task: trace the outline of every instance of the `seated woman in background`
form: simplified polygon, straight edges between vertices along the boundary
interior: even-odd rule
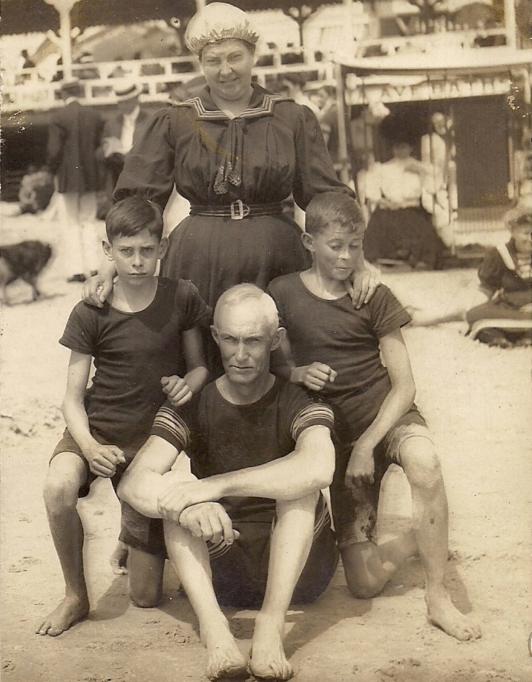
[[[432,224],[430,215],[434,201],[434,189],[430,169],[412,156],[415,139],[415,134],[406,120],[390,115],[383,122],[381,129],[383,135],[392,143],[393,157],[385,163],[377,164],[368,171],[366,179],[366,197],[375,209],[370,218],[364,241],[364,252],[369,262],[386,259],[407,261],[412,267],[434,269],[438,267],[441,254],[445,247]]]

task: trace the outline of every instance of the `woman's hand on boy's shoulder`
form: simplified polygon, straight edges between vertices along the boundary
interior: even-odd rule
[[[381,273],[379,269],[365,261],[364,268],[359,271],[354,273],[352,282],[347,283],[348,292],[350,296],[355,309],[359,309],[370,301],[376,290],[382,282]]]
[[[86,280],[83,286],[82,295],[82,300],[90,305],[101,308],[109,296],[113,288],[113,277],[96,274]]]

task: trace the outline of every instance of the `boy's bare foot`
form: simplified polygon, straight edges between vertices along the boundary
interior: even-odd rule
[[[89,612],[89,604],[88,599],[71,598],[65,597],[57,607],[49,614],[36,631],[36,634],[43,635],[48,635],[54,637],[59,635],[81,620],[85,619]]]
[[[208,651],[207,677],[211,680],[241,676],[246,672],[246,661],[239,649],[233,636],[230,631],[228,624],[225,618],[221,618],[216,622],[210,622],[208,628],[201,629],[201,639]]]
[[[110,558],[110,563],[114,574],[119,575],[125,575],[128,573],[127,566],[128,555],[129,553],[128,546],[124,543],[119,540]]]
[[[249,663],[249,670],[257,679],[272,680],[288,680],[294,675],[294,671],[286,657],[283,644],[284,621],[269,617],[259,613],[256,619],[255,628],[252,645],[252,650]]]
[[[427,595],[426,599],[428,612],[428,618],[430,622],[443,630],[443,631],[459,640],[471,640],[481,638],[481,629],[475,622],[458,611],[452,602],[448,594],[442,591],[434,595]]]

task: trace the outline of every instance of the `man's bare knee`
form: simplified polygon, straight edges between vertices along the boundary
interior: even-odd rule
[[[288,511],[297,509],[300,510],[308,510],[314,512],[319,499],[320,491],[316,490],[300,498],[288,500],[276,500],[276,512],[278,517],[282,514]]]
[[[427,438],[412,437],[406,440],[401,447],[401,460],[405,473],[410,484],[419,489],[432,490],[442,483],[442,474],[440,462],[433,445]]]

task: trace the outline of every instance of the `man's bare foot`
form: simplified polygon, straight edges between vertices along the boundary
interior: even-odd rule
[[[242,676],[246,671],[246,661],[239,649],[233,636],[230,631],[228,624],[225,618],[221,618],[216,622],[210,622],[208,628],[201,628],[201,639],[208,651],[207,677],[212,680]]]
[[[284,619],[279,620],[259,613],[256,620],[249,665],[250,672],[258,679],[273,680],[288,680],[294,675],[294,671],[286,657],[283,644],[284,626]]]
[[[88,599],[70,598],[65,597],[53,612],[52,611],[37,629],[35,634],[44,635],[48,635],[54,637],[59,635],[81,620],[85,619],[89,612],[89,604]]]
[[[449,596],[446,592],[442,591],[433,595],[427,595],[426,599],[429,621],[451,636],[463,641],[477,639],[481,637],[481,628],[472,620],[460,613],[453,604]]]
[[[129,551],[128,547],[125,543],[118,541],[116,546],[110,558],[110,563],[114,574],[119,575],[125,575],[128,573],[127,566],[127,562]]]

